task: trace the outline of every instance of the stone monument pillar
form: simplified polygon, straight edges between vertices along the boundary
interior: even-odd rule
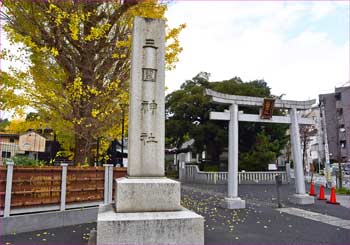
[[[132,49],[131,77],[130,88],[130,95],[128,149],[131,153],[127,161],[131,163],[128,169],[128,176],[133,177],[164,177],[164,154],[165,124],[164,89],[165,79],[165,65],[164,61],[165,53],[165,35],[164,22],[155,20],[136,18],[134,25]]]
[[[204,244],[204,218],[182,207],[180,203],[180,183],[164,177],[164,149],[165,129],[164,125],[165,109],[164,97],[165,65],[165,20],[135,17],[133,29],[131,70],[130,93],[128,152],[128,177],[115,179],[115,205],[103,206],[99,209],[97,224],[97,244]]]

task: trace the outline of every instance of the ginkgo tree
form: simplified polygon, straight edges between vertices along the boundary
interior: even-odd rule
[[[22,97],[17,95],[16,91],[21,89],[22,81],[19,76],[16,78],[11,76],[7,73],[3,71],[0,71],[0,76],[1,80],[0,87],[0,110],[8,110],[16,107],[18,111],[20,109],[25,105],[25,102]]]
[[[130,68],[130,53],[132,22],[134,16],[165,19],[167,4],[152,0],[141,1],[113,0],[105,1],[59,0],[23,1],[4,0],[1,15],[6,21],[4,28],[12,43],[21,43],[30,62],[29,71],[20,74],[27,74],[20,79],[21,83],[22,95],[26,100],[26,104],[36,109],[43,119],[50,122],[52,128],[65,135],[69,133],[72,144],[74,151],[74,160],[76,164],[90,161],[92,145],[98,137],[112,138],[119,129],[122,107],[128,103],[128,87]],[[166,69],[174,69],[179,54],[182,50],[177,36],[186,25],[182,24],[178,27],[167,30]]]

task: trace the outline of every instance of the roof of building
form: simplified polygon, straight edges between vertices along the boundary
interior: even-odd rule
[[[180,149],[185,149],[190,147],[194,144],[195,140],[193,139],[191,139],[185,142],[181,145]]]
[[[38,133],[34,131],[26,131],[28,132],[21,133],[20,136],[26,135],[27,134],[32,134],[30,133],[38,135],[45,138],[45,137]]]
[[[0,137],[15,137],[19,138],[19,134],[13,133],[0,132]]]

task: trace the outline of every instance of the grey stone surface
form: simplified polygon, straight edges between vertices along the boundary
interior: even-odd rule
[[[153,212],[131,213],[117,213],[112,210],[106,211],[102,210],[98,212],[97,229],[97,244],[204,244],[204,218],[197,214],[186,209],[181,210],[183,211],[167,212]]]
[[[0,220],[3,227],[0,231],[0,235],[4,235],[14,233],[19,233],[32,231],[53,228],[72,225],[79,224],[87,223],[96,221],[96,219],[98,210],[98,207],[88,208],[72,210],[58,211],[53,212],[39,213],[19,215],[7,217],[1,217]]]
[[[129,123],[129,138],[128,150],[129,154],[128,177],[116,180],[115,200],[116,200],[115,210],[106,206],[102,206],[98,213],[97,230],[97,244],[204,244],[204,221],[203,217],[182,208],[180,204],[180,183],[164,178],[165,118],[164,88],[165,78],[165,21],[160,19],[154,19],[135,17],[133,25],[132,42]]]
[[[238,107],[239,105],[252,106],[262,106],[264,102],[263,98],[244,96],[240,96],[221,93],[208,89],[206,89],[205,93],[210,96],[212,101],[219,104],[230,104],[229,117],[227,112],[222,113],[218,112],[212,112],[210,118],[216,120],[229,120],[229,135],[228,170],[228,198],[238,198],[238,123],[240,115],[242,121],[266,122],[266,120],[261,120],[260,115],[246,114],[240,114]],[[290,128],[291,142],[295,167],[295,172],[296,194],[306,194],[305,187],[303,170],[301,158],[301,151],[299,129],[299,124],[302,121],[298,121],[299,117],[296,109],[309,109],[317,100],[301,101],[291,101],[275,99],[274,107],[279,108],[289,109],[290,114],[289,118],[285,117],[273,117],[268,122],[290,123]],[[304,198],[296,198],[295,201],[302,203],[308,203],[312,201]],[[231,204],[227,201],[226,201],[228,209],[231,205],[233,208],[241,204]],[[312,120],[304,123],[312,124]]]
[[[233,200],[234,199],[238,199],[238,153],[239,137],[238,108],[238,104],[233,104],[231,105],[230,106],[230,110],[229,133],[229,149],[230,149],[228,153],[228,198]],[[229,204],[228,207],[230,206]]]
[[[238,118],[239,121],[254,122],[271,123],[275,123],[290,124],[291,120],[289,116],[272,116],[271,119],[261,119],[260,115],[250,114],[239,113]],[[210,119],[213,120],[230,120],[230,116],[229,112],[210,112]],[[314,120],[309,118],[298,117],[298,120],[300,124],[308,125],[309,124],[314,124]]]
[[[160,19],[148,19],[135,16],[133,32],[130,93],[128,149],[129,157],[128,176],[137,177],[157,177],[164,176],[165,116],[164,92],[165,74],[165,21]],[[144,75],[151,75],[154,74],[154,81],[152,78]]]
[[[96,229],[92,229],[90,232],[88,243],[88,245],[96,245],[97,241],[97,233]]]
[[[290,130],[290,136],[292,152],[294,163],[295,184],[296,190],[296,194],[306,194],[304,178],[303,165],[301,149],[300,132],[298,120],[298,116],[296,108],[293,108],[289,110],[289,111],[291,119]]]
[[[296,204],[301,205],[305,205],[314,204],[315,202],[315,197],[307,195],[308,194],[295,194],[290,197],[290,202]]]
[[[115,203],[116,212],[140,212],[163,211],[174,211],[181,210],[180,199],[180,183],[176,181],[166,178],[120,178],[115,180],[116,184],[115,195],[116,205]]]
[[[222,202],[222,207],[228,209],[242,209],[246,208],[246,204],[244,199],[243,201],[242,199],[238,197],[236,198],[224,198],[224,200]]]
[[[212,101],[218,103],[227,104],[231,104],[236,103],[240,105],[255,106],[262,106],[264,99],[264,98],[246,96],[242,96],[226,94],[214,91],[210,89],[206,89],[206,91],[205,91],[207,95],[212,96]],[[316,103],[316,100],[301,101],[285,100],[276,99],[275,102],[274,107],[277,108],[283,108],[287,109],[292,108],[303,109],[307,109],[311,108],[312,105]]]

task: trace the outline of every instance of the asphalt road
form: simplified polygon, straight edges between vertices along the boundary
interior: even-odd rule
[[[240,210],[229,210],[221,208],[220,204],[226,192],[226,185],[210,185],[204,186],[198,185],[182,184],[182,205],[204,216],[205,218],[205,244],[350,244],[350,230],[341,228],[331,225],[284,213],[277,210],[276,191],[276,186],[272,185],[239,185],[239,194],[247,203],[247,208]],[[87,244],[90,230],[96,227],[96,223],[86,224],[19,234],[14,234],[2,237],[0,239],[1,244]],[[294,191],[294,185],[283,185],[281,188],[281,201],[284,207],[293,207],[340,218],[346,220],[350,220],[350,209],[339,205],[332,205],[328,204],[324,201],[316,201],[315,205],[300,206],[289,203],[288,198]]]
[[[208,244],[350,244],[350,231],[348,230],[296,216],[283,213],[277,211],[276,188],[274,185],[239,185],[239,195],[248,202],[246,210],[228,210],[220,208],[220,203],[226,191],[226,186],[215,186],[183,185],[183,192],[184,206],[185,206],[206,217],[206,222],[205,243]],[[288,200],[289,196],[294,192],[294,185],[285,185],[281,187],[281,198],[283,207],[293,207],[340,218],[350,221],[350,210],[340,205],[332,205],[328,204],[324,201],[318,201],[313,205],[302,206],[291,204]]]

